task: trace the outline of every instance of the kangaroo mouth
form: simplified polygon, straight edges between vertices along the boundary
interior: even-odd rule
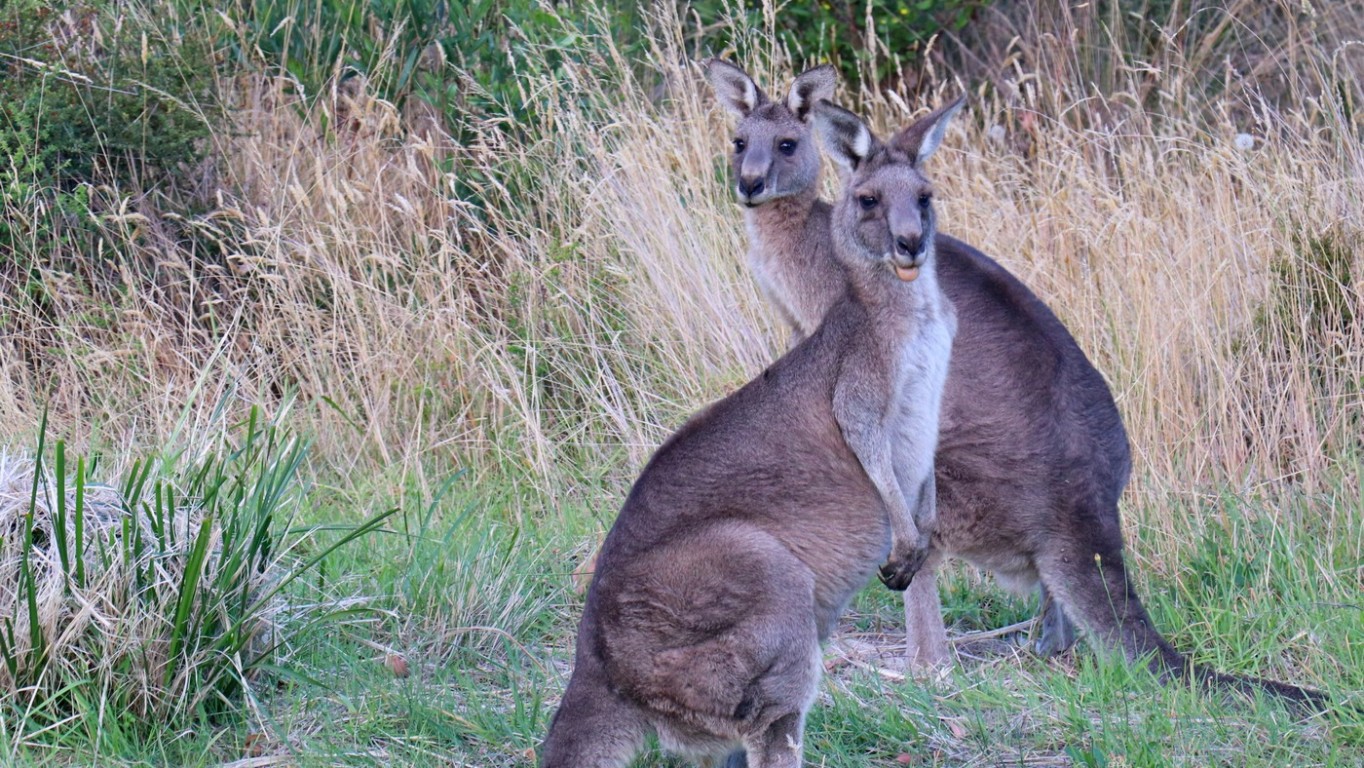
[[[898,279],[906,283],[915,281],[920,275],[921,269],[927,261],[927,255],[926,250],[922,249],[911,255],[893,251],[886,255],[886,261]]]

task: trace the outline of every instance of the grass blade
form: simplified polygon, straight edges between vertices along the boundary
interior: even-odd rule
[[[171,627],[170,649],[165,678],[167,685],[173,677],[180,657],[180,653],[193,622],[191,612],[199,592],[199,583],[208,554],[208,547],[211,535],[213,518],[206,514],[200,524],[193,547],[187,559]]]
[[[78,589],[84,589],[85,585],[84,551],[85,547],[85,503],[86,463],[84,457],[79,457],[77,461],[77,468],[75,484],[75,501],[73,513],[73,533],[75,584]]]

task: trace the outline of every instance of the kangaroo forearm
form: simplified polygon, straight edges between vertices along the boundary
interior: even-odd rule
[[[868,473],[877,489],[888,515],[892,536],[892,549],[898,549],[900,542],[911,545],[919,541],[919,529],[916,523],[912,507],[902,490],[890,462],[886,461],[874,469],[868,467]]]

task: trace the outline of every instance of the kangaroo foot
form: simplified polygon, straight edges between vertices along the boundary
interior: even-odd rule
[[[1041,603],[1038,626],[1033,644],[1034,650],[1039,656],[1048,657],[1063,653],[1074,645],[1077,639],[1077,632],[1075,626],[1070,620],[1057,600],[1044,587],[1040,587]]]

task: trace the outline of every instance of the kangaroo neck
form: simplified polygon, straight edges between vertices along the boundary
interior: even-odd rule
[[[939,289],[934,260],[930,258],[920,269],[918,277],[911,283],[906,283],[895,277],[885,266],[868,264],[856,269],[847,268],[848,289],[856,301],[874,312],[884,309],[903,317],[925,313],[938,314],[939,305]]]
[[[745,219],[752,236],[757,242],[768,242],[794,230],[802,229],[812,213],[818,198],[817,189],[819,184],[815,183],[807,189],[795,194],[775,199],[759,205],[745,209]]]

